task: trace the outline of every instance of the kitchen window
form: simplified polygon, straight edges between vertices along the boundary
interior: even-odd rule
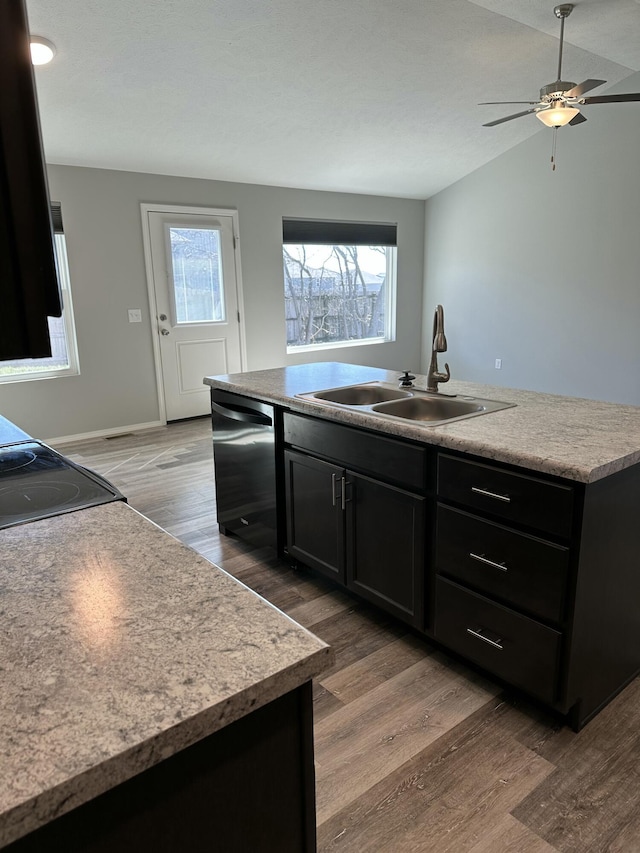
[[[397,226],[392,224],[283,219],[283,236],[284,293],[287,353],[385,342],[395,339],[396,259]]]
[[[48,322],[50,339],[52,347],[52,355],[47,357],[15,359],[0,361],[0,383],[6,383],[71,375],[77,375],[79,370],[66,247],[60,204],[55,202],[50,205],[54,230],[54,247],[63,308],[61,317],[49,317]]]

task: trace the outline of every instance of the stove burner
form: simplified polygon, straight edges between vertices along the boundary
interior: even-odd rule
[[[31,450],[26,447],[14,447],[0,450],[0,475],[5,474],[10,472],[27,466],[36,459],[36,454]]]
[[[35,513],[40,513],[54,507],[62,509],[80,495],[80,488],[73,483],[57,482],[40,483],[36,482],[20,482],[0,490],[0,516],[10,517],[15,516],[23,517]]]

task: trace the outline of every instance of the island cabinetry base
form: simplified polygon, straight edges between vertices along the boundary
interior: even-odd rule
[[[581,530],[580,555],[573,596],[572,627],[567,652],[568,659],[566,693],[571,702],[578,700],[571,712],[572,724],[578,729],[591,719],[640,672],[640,526],[637,521],[640,504],[640,463],[590,484],[585,489]]]
[[[136,851],[140,853],[210,853],[213,849],[229,853],[311,853],[316,850],[311,683],[307,683],[132,778],[4,848],[7,853],[106,853]]]
[[[405,622],[419,629],[424,627],[425,540],[427,533],[427,497],[419,492],[426,488],[426,451],[422,448],[369,434],[350,428],[285,412],[284,419],[285,452],[284,459],[288,558],[317,570]]]
[[[636,409],[510,389],[508,398],[521,409],[435,428],[399,418],[392,425],[366,406],[319,405],[309,415],[306,391],[369,382],[379,375],[372,368],[319,362],[232,378],[234,386],[258,395],[263,387],[282,415],[276,431],[281,488],[278,494],[279,525],[287,528],[282,552],[290,561],[304,563],[408,623],[428,638],[506,683],[523,690],[566,718],[576,730],[582,727],[640,672],[640,524],[640,466]],[[557,439],[567,431],[568,411],[579,425],[574,448]],[[537,421],[535,446],[527,447],[526,436],[533,417]],[[513,435],[502,431],[502,419],[517,415]],[[519,413],[527,421],[521,447],[516,439]],[[462,396],[475,393],[467,383],[456,391]],[[490,396],[488,389],[476,385],[478,397]],[[380,376],[386,383],[398,379],[389,372]]]
[[[438,490],[435,552],[436,592],[434,599],[434,636],[438,641],[504,680],[523,689],[565,715],[575,731],[581,728],[637,675],[640,665],[640,573],[638,567],[640,536],[636,515],[640,499],[640,465],[633,466],[589,484],[573,484],[513,471],[507,466],[441,452],[438,458]]]

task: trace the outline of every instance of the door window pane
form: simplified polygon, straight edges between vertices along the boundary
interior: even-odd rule
[[[209,228],[189,228],[168,226],[173,284],[174,323],[177,324],[225,321],[224,297],[220,242],[220,231]]]

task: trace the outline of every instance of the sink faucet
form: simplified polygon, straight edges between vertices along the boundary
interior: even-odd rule
[[[445,373],[438,372],[437,353],[442,353],[447,351],[447,343],[444,331],[444,313],[442,305],[438,304],[436,308],[433,324],[432,351],[430,363],[427,378],[427,390],[438,392],[438,383],[448,382],[450,378],[449,364],[445,363]]]

